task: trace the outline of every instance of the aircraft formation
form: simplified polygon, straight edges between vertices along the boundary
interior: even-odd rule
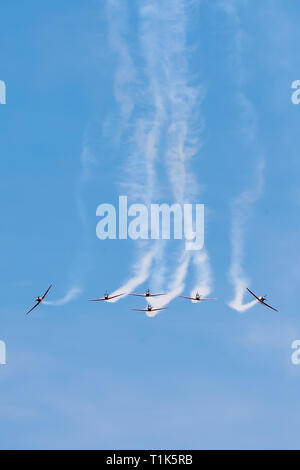
[[[255,298],[257,302],[277,312],[278,310],[265,302],[267,296],[258,296],[247,287],[248,292]],[[152,294],[148,288],[145,293],[131,293],[128,295],[138,297],[143,297],[147,299],[153,297],[157,297],[167,295],[164,293]],[[38,296],[36,299],[36,304],[25,314],[27,315],[30,313],[43,302],[52,287],[52,283],[42,296]],[[110,296],[106,291],[102,298],[90,299],[88,300],[92,302],[107,301],[112,299],[126,295],[126,293],[121,293],[116,295]],[[203,297],[197,292],[194,297],[186,296],[179,296],[179,297],[193,301],[199,302],[203,301],[218,300],[215,298],[207,298]],[[132,308],[130,309],[136,311],[149,312],[153,312],[167,309],[167,307],[163,307],[153,308],[149,302],[145,309],[139,308]]]

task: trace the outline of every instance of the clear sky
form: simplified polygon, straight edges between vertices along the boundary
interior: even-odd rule
[[[0,105],[1,306],[0,339],[7,345],[7,364],[0,366],[0,449],[96,448],[105,449],[172,448],[299,448],[299,400],[300,366],[291,364],[292,342],[300,338],[299,297],[300,234],[299,143],[300,107],[291,103],[291,83],[300,78],[300,8],[297,0],[85,0],[40,2],[35,0],[0,3],[0,78],[7,86],[6,105]],[[130,202],[188,202],[205,204],[205,249],[189,258],[181,241],[139,243],[131,240],[99,240],[96,236],[96,207],[102,203],[117,204],[119,195],[127,195]],[[110,305],[86,301],[126,286],[139,293],[148,287],[172,293],[165,301],[168,307],[153,318],[129,308],[146,306],[143,300],[128,296]],[[181,293],[189,295],[194,288],[219,299],[215,302],[196,304],[175,297]],[[268,298],[279,312],[252,303],[245,286]],[[27,317],[25,313],[52,282],[47,304],[42,305]]]

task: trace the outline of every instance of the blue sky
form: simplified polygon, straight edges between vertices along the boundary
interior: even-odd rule
[[[291,83],[300,78],[300,58],[298,53],[300,10],[296,0],[235,1],[181,0],[149,1],[101,0],[52,2],[46,5],[33,0],[20,0],[17,7],[6,1],[0,5],[0,77],[7,85],[7,105],[0,105],[1,180],[1,312],[0,337],[7,345],[7,364],[0,367],[0,449],[60,449],[193,448],[198,449],[299,448],[299,427],[298,392],[300,368],[291,363],[291,343],[300,337],[300,322],[298,317],[300,168],[298,155],[300,107],[291,103]],[[98,240],[96,236],[96,207],[103,202],[116,204],[119,196],[126,194],[131,202],[196,202],[205,204],[205,250],[187,262],[183,242],[141,243],[129,240]],[[140,279],[142,270],[145,276],[134,290],[163,289],[174,293],[167,310],[152,318],[129,308],[145,305],[130,296],[112,304],[88,304],[87,299],[120,289],[135,277]],[[174,298],[179,292],[189,293],[196,286],[218,298],[218,302],[197,305]],[[243,311],[243,306],[252,300],[245,293],[245,284],[260,294],[267,294],[279,313],[257,305]],[[27,317],[25,313],[52,281],[53,287],[48,299],[59,305],[42,305]],[[149,266],[145,269],[145,256],[153,251]]]

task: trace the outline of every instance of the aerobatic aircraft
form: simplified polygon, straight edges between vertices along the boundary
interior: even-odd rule
[[[266,296],[263,296],[259,297],[255,294],[249,289],[247,287],[247,289],[252,296],[254,296],[260,304],[264,305],[268,307],[277,312],[278,312],[278,310],[265,302],[266,298]]]
[[[125,295],[125,293],[117,294],[119,295],[109,296],[109,295],[106,291],[103,298],[91,299],[88,300],[90,301],[95,301],[93,302],[102,301],[107,301],[112,299],[115,298]]]
[[[37,306],[41,304],[45,298],[52,286],[52,284],[51,284],[44,294],[42,295],[44,296],[40,296],[36,298],[36,302],[38,302],[25,314],[27,315],[34,310]]]
[[[138,311],[149,312],[153,312],[161,310],[167,309],[167,307],[155,308],[153,308],[149,303],[147,307],[148,308],[143,309],[139,309],[133,308],[130,310]]]
[[[137,293],[128,294],[132,296],[145,297],[154,297],[159,296],[166,295],[165,293],[153,294],[151,293],[149,289],[147,289],[145,293],[141,294],[135,294]]]
[[[215,298],[205,298],[203,297],[197,292],[195,296],[196,297],[181,296],[179,297],[195,301],[213,300],[218,300]]]

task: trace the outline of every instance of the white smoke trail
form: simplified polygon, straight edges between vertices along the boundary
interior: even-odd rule
[[[158,245],[156,245],[148,251],[148,248],[146,249],[147,253],[142,255],[138,255],[138,260],[133,267],[133,274],[122,286],[112,293],[110,294],[111,296],[120,294],[122,293],[129,294],[140,285],[144,283],[148,279],[152,263],[158,249]],[[113,303],[120,299],[120,297],[107,301]]]
[[[210,264],[208,255],[206,251],[203,251],[194,255],[193,256],[193,261],[196,271],[196,284],[190,293],[190,297],[195,297],[197,292],[202,296],[207,296],[211,293],[212,287],[212,277]]]
[[[78,287],[74,287],[70,289],[64,297],[56,301],[44,301],[43,303],[50,306],[60,306],[65,305],[73,300],[74,300],[82,293],[82,289]]]
[[[76,186],[76,200],[79,219],[81,224],[82,236],[81,245],[74,260],[73,261],[71,269],[71,274],[72,284],[76,287],[72,287],[63,299],[55,303],[51,303],[51,305],[63,305],[69,302],[83,292],[84,281],[91,256],[90,252],[91,252],[90,248],[91,242],[89,235],[88,219],[84,201],[82,194],[82,190],[89,181],[91,176],[92,170],[91,171],[92,166],[96,164],[96,160],[88,140],[87,131],[84,137],[82,149],[80,156],[81,171]]]
[[[126,34],[128,27],[128,10],[126,0],[121,1],[115,0],[107,0],[107,9],[108,25],[109,29],[108,34],[109,43],[112,50],[118,57],[117,68],[114,79],[114,92],[115,98],[120,107],[120,111],[122,122],[122,126],[127,124],[135,108],[135,100],[131,90],[137,79],[133,60],[130,53],[130,50],[126,41]]]
[[[165,295],[160,297],[153,297],[150,301],[153,308],[165,307],[167,305],[175,298],[179,296],[182,292],[185,286],[185,280],[188,270],[189,265],[191,258],[191,252],[187,251],[183,251],[180,262],[175,271],[171,281],[167,288],[169,292]],[[153,312],[149,311],[151,312],[146,312],[147,316],[152,317],[156,316],[159,312]]]
[[[243,312],[251,308],[256,304],[256,300],[245,304],[243,304],[243,299],[246,292],[246,287],[250,285],[250,281],[245,276],[243,267],[244,249],[245,226],[251,207],[259,197],[263,189],[264,179],[263,174],[264,165],[262,159],[258,165],[256,179],[256,186],[249,190],[244,191],[234,202],[232,206],[231,242],[232,251],[229,275],[234,288],[235,295],[233,300],[229,304],[229,306],[238,311]]]
[[[204,88],[191,86],[189,82],[190,75],[187,58],[186,33],[187,24],[186,3],[182,0],[172,1],[172,5],[164,4],[166,8],[162,10],[161,2],[154,2],[144,7],[143,12],[147,26],[144,29],[144,43],[151,60],[157,65],[161,65],[160,69],[152,67],[152,73],[163,91],[165,99],[166,106],[169,111],[169,120],[167,132],[167,148],[165,158],[165,162],[167,173],[175,201],[181,204],[188,201],[194,200],[198,190],[194,177],[188,167],[191,160],[197,153],[202,145],[198,137],[203,129],[203,120],[198,113],[199,105],[204,94]],[[181,273],[187,274],[187,270],[191,256],[184,253],[184,247],[179,257],[183,259],[176,273],[170,295],[163,298],[163,305],[167,305],[184,287],[184,281],[181,277]],[[209,259],[202,256],[195,256],[195,264],[201,272],[202,279],[209,285],[211,277]],[[153,43],[161,38],[160,51],[153,52]],[[153,22],[160,22],[159,35],[153,26]],[[165,269],[161,268],[160,276],[165,273]],[[180,289],[176,286],[180,284]],[[158,304],[158,299],[154,302]]]
[[[202,144],[198,136],[203,132],[204,123],[199,111],[199,106],[204,95],[205,91],[203,87],[190,85],[189,80],[190,75],[187,58],[186,35],[186,27],[187,19],[185,10],[186,6],[184,1],[180,0],[172,3],[171,31],[170,31],[165,60],[166,87],[170,114],[170,123],[168,129],[168,135],[166,159],[167,170],[175,200],[181,204],[185,202],[194,200],[199,190],[193,174],[189,168],[190,161],[199,151]],[[194,252],[193,257],[196,270],[197,286],[200,281],[205,289],[206,295],[210,293],[211,283],[211,269],[208,255],[204,253]],[[186,227],[187,232],[192,232],[192,227]],[[175,22],[176,27],[172,26]]]
[[[127,18],[127,11],[124,11],[124,2],[109,0],[109,17],[110,43],[119,60],[115,76],[115,97],[120,106],[123,119],[128,120],[134,109],[139,104],[138,97],[143,94],[143,101],[147,102],[149,108],[146,115],[137,119],[130,124],[134,131],[131,143],[133,147],[130,157],[126,162],[124,180],[121,184],[122,188],[131,200],[143,202],[145,204],[150,204],[157,193],[155,162],[157,151],[161,136],[162,127],[165,115],[161,92],[152,79],[152,75],[148,76],[149,86],[145,86],[144,80],[141,86],[143,91],[132,90],[129,85],[133,78],[138,81],[136,70],[127,44],[124,36],[125,22],[123,17]],[[116,295],[122,292],[130,293],[148,279],[153,261],[158,255],[160,251],[157,243],[152,244],[138,244],[143,247],[137,250],[137,260],[131,269],[133,273],[127,281],[111,295]],[[117,302],[121,298],[115,298],[111,302]],[[119,15],[121,10],[123,14]]]
[[[237,0],[219,0],[215,6],[224,10],[235,29],[233,37],[234,45],[230,55],[230,60],[238,90],[236,94],[237,102],[240,107],[241,113],[240,128],[244,141],[248,143],[252,148],[254,154],[259,155],[256,178],[256,185],[252,189],[244,191],[232,204],[232,216],[230,237],[232,250],[231,257],[231,262],[229,272],[229,278],[234,287],[234,299],[227,305],[240,312],[244,312],[248,310],[256,304],[256,300],[243,304],[244,295],[247,293],[246,288],[250,283],[245,274],[243,266],[244,252],[245,228],[246,223],[251,207],[260,196],[263,189],[264,179],[263,175],[264,165],[264,159],[260,154],[262,153],[257,143],[257,120],[253,106],[250,101],[242,90],[242,87],[245,81],[245,70],[242,63],[243,57],[243,45],[247,37],[245,32],[242,28],[242,23],[239,14],[238,8],[243,5]],[[244,0],[243,4],[246,5],[248,2]]]
[[[88,182],[90,174],[90,167],[91,163],[95,163],[94,157],[87,143],[86,135],[80,157],[81,171],[77,184],[76,193],[76,200],[79,218],[82,228],[83,235],[82,246],[77,255],[73,261],[71,269],[71,282],[73,285],[67,292],[64,297],[56,301],[45,301],[42,303],[52,306],[62,306],[67,304],[75,299],[83,292],[83,288],[78,286],[83,284],[83,280],[85,275],[87,262],[89,257],[89,249],[88,222],[83,199],[81,196],[81,190],[85,183]]]
[[[121,63],[117,69],[115,80],[117,84],[123,83],[122,87],[117,86],[116,98],[122,109],[128,109],[128,102],[131,116],[135,101],[141,96],[143,108],[147,107],[142,116],[136,120],[132,126],[135,130],[132,140],[134,148],[130,158],[126,163],[128,184],[121,184],[132,198],[149,204],[160,197],[163,185],[159,184],[156,165],[164,163],[170,187],[176,201],[182,204],[194,199],[197,189],[193,175],[188,168],[188,163],[197,153],[201,145],[197,137],[203,126],[198,113],[199,99],[203,94],[203,90],[189,85],[189,71],[187,58],[186,31],[187,25],[186,2],[182,0],[163,2],[154,0],[150,3],[143,1],[139,3],[139,40],[145,66],[140,75],[141,88],[133,94],[128,86],[125,87],[122,72],[125,62],[127,67],[133,68],[133,61],[129,54],[129,48],[124,42],[124,35],[117,31],[116,24],[123,31],[123,27],[117,20],[110,30],[110,36],[114,51],[119,53]],[[159,270],[158,274],[152,275],[152,280],[157,288],[164,283],[167,272],[165,265],[165,243],[161,243],[159,249],[151,248],[151,256],[142,252],[133,268],[134,274],[116,293],[124,289],[129,291],[147,280],[150,274],[151,264],[155,260],[155,269]],[[179,290],[184,288],[182,273],[186,276],[190,258],[190,254],[183,251],[174,258],[176,267],[178,256],[181,260],[178,268],[170,268],[177,274],[172,282],[170,295],[165,300],[171,301]],[[198,256],[198,264],[202,264],[201,276],[210,277],[209,260]],[[165,143],[162,141],[164,126],[166,131],[166,150],[161,150],[162,156],[159,160],[159,148]],[[119,2],[110,0],[110,8],[119,8]],[[126,72],[131,75],[137,80],[136,68],[134,72]],[[110,18],[116,18],[116,14],[110,13]],[[135,176],[134,182],[131,175]]]

